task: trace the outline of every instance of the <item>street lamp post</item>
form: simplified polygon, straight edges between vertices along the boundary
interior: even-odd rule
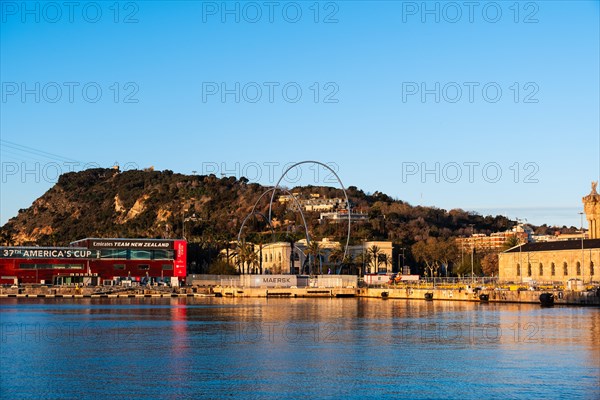
[[[403,247],[399,249],[403,252],[400,254],[399,252],[398,257],[398,261],[400,266],[399,271],[402,276],[404,273],[404,265],[403,267],[404,261],[404,252],[405,248]],[[402,263],[400,260],[400,256],[402,256]]]
[[[364,276],[365,272],[366,267],[365,252],[365,243],[363,239],[363,246],[362,250],[363,258],[362,256],[363,266],[362,271]]]
[[[581,221],[581,226],[580,224],[581,230],[581,245],[582,257],[581,261],[582,275],[582,280],[584,284],[585,282],[585,273],[584,252],[584,241],[583,220],[583,212],[579,212]]]
[[[473,234],[474,236],[474,226],[473,224],[469,224],[471,227],[471,286],[473,286],[474,278],[474,256],[475,240]]]
[[[519,237],[518,230],[515,231],[516,235],[519,245],[519,274],[521,282],[522,284],[523,280],[523,275],[522,254],[522,245],[521,241]],[[517,224],[517,229],[520,223],[521,225],[523,221],[527,221],[527,219],[522,219],[516,218]],[[523,227],[523,231],[524,233],[524,229]]]

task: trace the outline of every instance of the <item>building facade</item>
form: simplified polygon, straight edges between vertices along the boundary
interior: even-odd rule
[[[185,279],[186,274],[187,244],[184,240],[144,239],[87,238],[71,243],[71,247],[0,247],[0,277],[2,283],[41,283],[48,284],[68,281],[69,277],[94,276],[101,280],[118,280],[127,279],[140,281],[145,280],[155,280],[176,277],[181,281]]]
[[[355,260],[363,258],[363,266],[361,270],[363,274],[393,273],[393,245],[391,241],[365,241],[358,245],[349,246],[349,252],[351,257]],[[379,250],[377,258],[373,256],[373,249],[376,247]]]
[[[302,239],[294,244],[293,263],[291,262],[292,252],[290,242],[276,242],[262,245],[250,244],[253,248],[256,255],[256,260],[252,268],[253,273],[258,273],[262,267],[262,274],[303,274],[308,273],[308,266],[307,243],[306,239]],[[348,247],[348,255],[353,260],[361,260],[360,272],[365,273],[391,273],[393,268],[393,262],[392,258],[393,250],[392,242],[386,241],[366,241],[360,244]],[[343,244],[325,238],[318,242],[321,255],[314,260],[313,273],[335,274],[339,263],[334,263],[330,258],[333,251],[338,248],[343,250]],[[240,268],[237,256],[234,252],[231,256],[231,262]],[[377,258],[373,257],[373,248],[376,248]],[[220,251],[222,256],[226,256],[224,251]]]
[[[539,282],[565,282],[571,279],[578,279],[584,282],[595,282],[600,281],[600,239],[589,239],[585,240],[574,240],[534,243],[517,246],[499,254],[499,276],[501,281],[520,282],[534,281]]]
[[[600,196],[597,192],[597,182],[592,182],[592,191],[582,199],[589,227],[588,234],[589,239],[584,239],[584,232],[580,233],[577,240],[569,240],[529,243],[512,248],[499,255],[499,277],[501,281],[523,282],[527,281],[546,282],[566,282],[572,279],[580,280],[584,282],[600,282],[600,275],[598,269],[600,265]]]

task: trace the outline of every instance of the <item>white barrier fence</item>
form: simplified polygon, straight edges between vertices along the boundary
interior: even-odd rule
[[[279,287],[283,288],[296,287],[300,288],[307,287],[340,288],[357,287],[358,283],[358,277],[354,275],[319,275],[314,277],[290,275],[220,275],[192,274],[187,277],[186,282],[188,285],[201,286],[212,286],[233,287],[274,288]]]

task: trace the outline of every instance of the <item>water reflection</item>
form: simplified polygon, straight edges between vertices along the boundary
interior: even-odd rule
[[[501,397],[564,397],[599,398],[598,377],[600,373],[600,314],[597,309],[556,307],[547,310],[534,305],[491,304],[368,299],[285,299],[193,298],[146,299],[87,299],[71,302],[60,299],[5,299],[0,304],[2,331],[2,373],[0,389],[3,398],[121,397],[158,397],[165,398],[238,396],[242,398],[285,397],[462,398]]]

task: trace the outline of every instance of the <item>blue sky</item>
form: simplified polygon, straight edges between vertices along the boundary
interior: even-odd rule
[[[319,2],[205,2],[197,1],[81,2],[71,10],[61,2],[1,2],[1,166],[0,223],[4,223],[52,186],[56,173],[91,165],[167,169],[186,174],[214,172],[229,175],[244,175],[266,185],[273,183],[289,163],[310,159],[331,163],[347,186],[354,185],[370,193],[378,190],[408,202],[447,209],[459,208],[528,219],[532,223],[580,225],[581,197],[589,192],[591,181],[600,178],[599,53],[599,1],[474,2],[472,10],[462,2],[375,2],[357,1]],[[334,184],[323,170],[303,166],[301,179],[285,179],[284,184]]]

